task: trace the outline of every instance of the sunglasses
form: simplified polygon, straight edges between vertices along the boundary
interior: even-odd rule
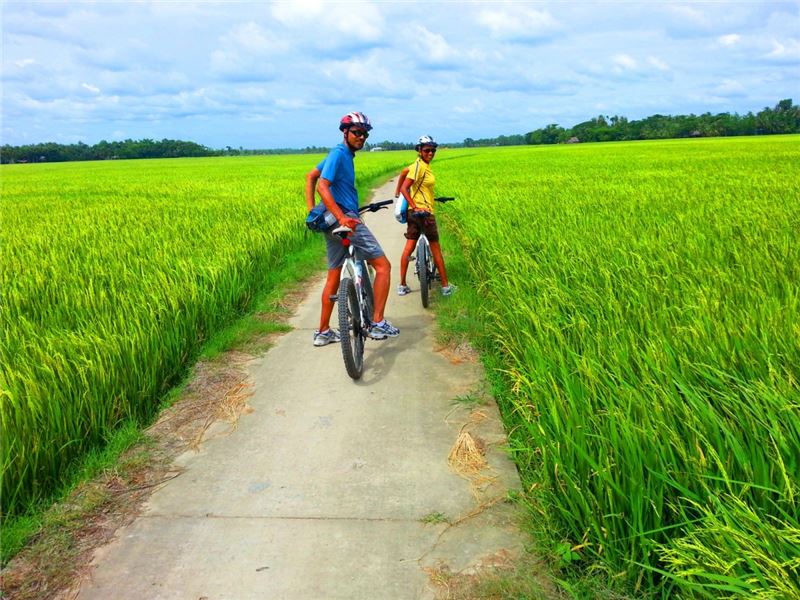
[[[435,154],[436,153],[436,149],[434,148],[425,148],[421,149],[422,154],[423,153]]]
[[[363,138],[365,139],[369,137],[369,133],[367,131],[359,129],[348,129],[349,133],[357,137]]]

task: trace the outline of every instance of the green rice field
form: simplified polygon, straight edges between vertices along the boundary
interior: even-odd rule
[[[459,197],[445,212],[480,296],[479,317],[488,324],[484,347],[495,355],[509,390],[502,406],[521,472],[548,512],[554,530],[609,579],[626,581],[638,592],[660,588],[664,596],[800,598],[800,224],[800,137],[793,136],[501,149],[434,164],[440,193]]]
[[[129,420],[143,422],[153,415],[162,394],[176,381],[195,352],[212,333],[247,308],[255,292],[264,285],[265,275],[285,256],[312,240],[305,227],[304,175],[322,156],[115,161],[2,166],[3,182],[0,281],[3,297],[0,375],[2,432],[1,449],[3,514],[13,514],[53,491],[74,459],[99,444],[120,424]],[[400,168],[399,155],[362,171],[360,182]]]
[[[485,327],[476,342],[501,390],[498,397],[520,474],[555,543],[566,542],[575,549],[577,568],[631,593],[675,597],[800,598],[800,229],[800,136],[760,137],[477,149],[440,150],[433,164],[438,194],[458,197],[441,212],[440,223],[448,235],[447,255],[460,254],[469,268],[458,283],[479,293],[467,316]],[[52,492],[71,463],[129,419],[145,422],[205,339],[243,310],[282,257],[314,241],[304,228],[303,177],[320,155],[16,165],[3,166],[0,241],[0,394],[3,514],[15,514]],[[360,187],[396,173],[414,158],[410,151],[359,154],[356,163]]]

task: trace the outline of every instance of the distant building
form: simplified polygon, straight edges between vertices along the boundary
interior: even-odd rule
[[[571,143],[569,144],[575,143],[579,143],[580,141],[578,137],[573,136],[568,139],[566,143]]]
[[[378,146],[371,148],[370,151],[373,152],[383,151],[384,150],[382,147]]]

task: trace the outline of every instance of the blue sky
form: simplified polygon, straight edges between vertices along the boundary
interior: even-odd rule
[[[715,1],[711,2],[323,2],[308,0],[285,2],[39,2],[2,2],[2,143],[16,145],[43,142],[95,144],[101,140],[164,138],[190,140],[212,147],[277,148],[333,145],[339,141],[338,119],[349,110],[362,110],[375,125],[371,141],[412,141],[425,132],[443,142],[524,133],[554,123],[567,127],[602,114],[641,118],[654,114],[754,112],[788,97],[800,104],[800,2]]]

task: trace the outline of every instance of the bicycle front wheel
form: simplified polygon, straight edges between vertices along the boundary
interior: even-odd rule
[[[428,245],[424,243],[419,243],[417,250],[417,266],[422,304],[424,308],[428,308],[429,298],[429,291],[431,283],[430,258],[430,250]]]
[[[341,279],[338,296],[338,309],[339,327],[341,340],[340,344],[347,373],[353,379],[359,379],[363,371],[364,338],[362,332],[361,312],[355,284],[350,277]]]
[[[362,291],[364,296],[365,310],[365,318],[369,321],[373,318],[374,302],[374,295],[371,276],[370,278],[370,267],[366,261],[362,261]]]

